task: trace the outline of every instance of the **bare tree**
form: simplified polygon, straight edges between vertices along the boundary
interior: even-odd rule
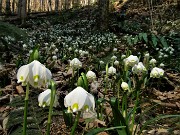
[[[48,11],[52,11],[52,1],[50,0],[48,0]]]
[[[18,15],[21,20],[22,20],[22,24],[24,24],[27,17],[27,0],[19,0],[18,5]]]
[[[2,12],[2,0],[0,0],[0,15]]]
[[[59,0],[55,0],[55,11],[57,12],[59,8]]]
[[[101,30],[106,30],[108,27],[109,16],[108,18],[109,14],[109,0],[98,0],[98,14],[96,20],[97,28],[99,28]]]
[[[10,0],[6,0],[6,14],[10,14],[11,12],[10,4]]]

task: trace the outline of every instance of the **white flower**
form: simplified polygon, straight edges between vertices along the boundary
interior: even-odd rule
[[[116,74],[116,69],[115,68],[111,66],[110,68],[109,66],[108,73],[109,74],[111,75]]]
[[[56,46],[56,45],[52,43],[51,46],[53,48],[57,47]]]
[[[18,81],[16,82],[18,83],[22,82],[23,87],[25,85],[26,85],[29,79],[29,65],[25,65],[23,66],[22,66],[18,69],[17,76]]]
[[[117,52],[117,48],[115,48],[114,47],[113,52]]]
[[[72,47],[69,47],[68,50],[71,51],[72,51]]]
[[[52,76],[52,75],[49,69],[47,69],[43,64],[42,65],[39,61],[35,60],[34,61],[30,63],[19,68],[18,73],[17,71],[17,75],[18,83],[22,82],[22,85],[27,85],[25,84],[29,83],[34,87],[38,87],[45,86],[47,82],[49,82]]]
[[[112,60],[116,60],[118,58],[116,56],[112,56],[111,59]]]
[[[123,54],[122,56],[121,54],[121,59],[127,58],[125,57],[127,56]]]
[[[91,109],[94,110],[95,106],[95,103],[93,95],[92,95],[85,90],[81,87],[78,87],[76,88],[67,95],[66,95],[64,99],[64,103],[65,107],[68,107],[68,112],[71,112],[84,111],[88,112],[90,108]]]
[[[163,76],[164,74],[164,70],[160,68],[155,67],[155,68],[152,69],[150,75],[150,77],[155,78],[159,78]]]
[[[160,67],[164,67],[165,66],[162,62],[160,65]]]
[[[152,59],[148,62],[151,64],[156,64],[157,61],[154,59]]]
[[[139,73],[146,72],[147,71],[145,67],[142,62],[138,62],[140,63],[134,65],[132,68],[133,73],[138,74]]]
[[[82,63],[76,58],[74,58],[74,59],[70,61],[70,65],[71,67],[76,69],[82,67]]]
[[[99,61],[101,66],[102,65],[105,63],[103,61]]]
[[[126,82],[122,82],[121,85],[121,87],[124,91],[129,90],[129,86]]]
[[[94,80],[95,78],[96,80],[96,74],[92,71],[88,71],[86,75],[87,79],[90,81]]]
[[[146,53],[145,56],[145,58],[149,58],[150,54],[149,56],[149,53]]]
[[[78,51],[78,49],[76,49],[75,52],[76,54]]]
[[[132,66],[133,66],[139,62],[139,60],[137,56],[130,55],[128,58],[124,59],[125,65]]]
[[[55,54],[52,58],[53,60],[57,60],[57,56]]]
[[[27,47],[27,45],[25,44],[23,44],[23,49],[26,49]]]
[[[51,94],[51,89],[48,89],[43,92],[39,94],[38,98],[39,106],[41,107],[50,106]],[[56,107],[58,104],[58,98],[56,94],[55,96],[54,105],[52,106]]]
[[[53,51],[58,52],[58,48],[57,48]]]
[[[34,51],[32,50],[30,50],[29,53],[30,54]]]
[[[116,60],[114,63],[115,66],[118,66],[119,65],[119,61]]]

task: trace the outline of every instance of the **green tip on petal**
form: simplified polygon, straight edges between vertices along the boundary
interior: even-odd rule
[[[72,108],[73,112],[76,112],[78,109],[78,103],[74,103],[76,104],[73,104]]]

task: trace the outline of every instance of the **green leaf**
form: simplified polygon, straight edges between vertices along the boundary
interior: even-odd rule
[[[138,40],[138,36],[136,35],[133,41],[133,44],[137,44]]]
[[[142,37],[145,42],[147,43],[148,42],[147,33],[142,33]]]
[[[38,45],[32,50],[34,51],[30,54],[29,63],[30,63],[35,60],[38,60],[39,58],[39,45]]]
[[[86,135],[95,135],[101,132],[105,131],[106,128],[95,128],[97,129],[93,129],[89,131]]]
[[[131,46],[133,45],[131,37],[128,37],[127,40],[128,45]]]
[[[160,41],[163,46],[163,47],[167,48],[168,46],[168,44],[165,38],[166,37],[162,37],[161,36]]]
[[[63,110],[63,115],[64,121],[67,127],[68,125],[69,127],[73,125],[73,120],[72,122],[73,118],[72,113],[68,113],[67,110]]]
[[[121,129],[126,127],[124,126],[117,126],[117,127],[103,128],[98,128],[90,130],[86,135],[95,135],[101,132],[106,131],[117,129]]]
[[[118,99],[114,97],[113,96],[110,100],[110,102],[109,102],[111,106],[113,114],[113,119],[114,117],[113,122],[114,126],[125,126],[125,129],[120,129],[122,130],[118,129],[117,130],[118,134],[121,135],[130,135],[130,133],[128,125],[127,126],[126,121],[125,119],[121,113],[118,107]]]
[[[153,34],[152,33],[152,38],[151,36],[152,40],[153,46],[156,48],[158,41],[157,37]]]
[[[88,91],[88,81],[86,75],[83,73],[81,73],[81,75],[83,79],[84,84],[84,88]]]
[[[153,119],[149,120],[142,124],[144,125],[142,127],[138,134],[139,135],[140,135],[143,130],[150,124],[161,119],[167,118],[171,118],[178,117],[180,118],[180,115],[162,115],[164,116],[159,116]]]
[[[143,37],[143,33],[139,33],[139,35],[138,36],[140,41],[141,41]]]

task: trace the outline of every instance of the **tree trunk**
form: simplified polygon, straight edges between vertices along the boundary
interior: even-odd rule
[[[28,1],[27,7],[28,5],[27,10],[27,12],[30,13],[31,11],[30,5],[31,1],[29,0]]]
[[[27,0],[19,0],[18,5],[18,15],[22,22],[22,24],[24,24],[27,17]]]
[[[96,20],[97,28],[99,28],[101,30],[106,30],[108,28],[108,24],[109,16],[108,18],[109,14],[109,0],[99,0],[98,3],[98,14]]]
[[[6,0],[6,13],[7,15],[11,13],[10,4],[10,0]]]
[[[48,0],[48,11],[52,11],[52,1],[50,0]]]
[[[2,0],[0,0],[0,14],[2,14]]]
[[[59,7],[58,9],[59,5],[59,0],[55,0],[55,11],[58,12],[58,11]]]

